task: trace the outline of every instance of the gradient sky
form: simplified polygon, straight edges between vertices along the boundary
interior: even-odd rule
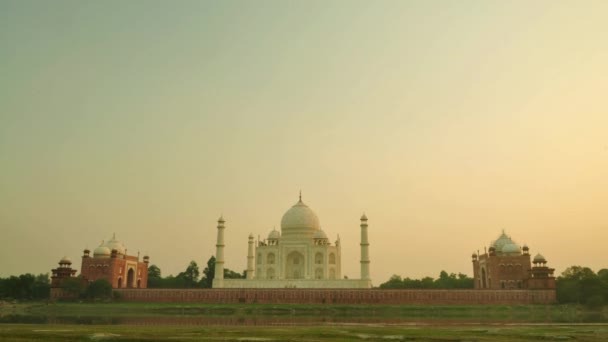
[[[371,273],[376,286],[394,274],[412,277],[437,276],[440,271],[472,273],[470,255],[498,237],[503,227],[519,244],[528,243],[533,254],[542,253],[559,274],[569,265],[584,265],[596,270],[607,267],[608,203],[608,1],[160,1],[0,1],[0,233],[0,275],[49,272],[64,254],[72,258],[78,270],[83,248],[94,248],[115,232],[131,253],[147,253],[166,275],[183,271],[191,259],[203,265],[215,251],[216,221],[222,212],[226,220],[226,267],[239,271],[246,267],[247,234],[266,236],[297,198],[299,189],[332,240],[341,234],[343,274],[359,278],[359,217],[364,211],[369,218]]]

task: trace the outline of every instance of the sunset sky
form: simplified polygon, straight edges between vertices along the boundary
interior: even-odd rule
[[[131,254],[148,253],[165,275],[180,273],[192,259],[202,265],[215,253],[216,221],[222,213],[226,221],[226,267],[238,271],[245,269],[248,233],[265,237],[302,193],[333,242],[339,233],[342,243],[342,274],[359,278],[359,216],[368,215],[372,281],[377,286],[394,274],[412,277],[437,276],[441,270],[472,275],[471,254],[489,245],[504,229],[517,243],[530,245],[531,254],[542,253],[558,274],[571,264],[608,269],[608,1],[14,1],[0,0],[0,236],[0,276],[49,272],[65,254],[79,268],[83,248],[93,249],[116,233]]]

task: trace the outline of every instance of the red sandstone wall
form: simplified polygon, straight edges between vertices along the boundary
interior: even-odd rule
[[[121,296],[123,301],[134,302],[189,302],[212,303],[253,303],[276,304],[388,304],[397,305],[418,304],[441,305],[497,304],[515,305],[522,304],[547,304],[555,302],[555,290],[383,290],[355,289],[351,290],[335,289],[115,289]]]

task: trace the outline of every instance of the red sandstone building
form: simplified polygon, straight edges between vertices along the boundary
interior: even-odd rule
[[[102,242],[100,246],[95,249],[92,256],[90,256],[90,251],[86,248],[82,257],[81,276],[88,284],[99,279],[106,279],[112,286],[112,288],[147,288],[147,272],[149,260],[149,256],[144,256],[142,261],[139,260],[139,256],[132,256],[127,254],[127,250],[123,244],[114,237],[106,243]]]
[[[76,274],[77,270],[71,268],[72,261],[67,257],[63,257],[59,262],[59,267],[50,271],[52,272],[51,279],[51,287],[62,287],[64,280],[72,277]]]
[[[535,256],[532,262],[529,252],[529,247],[525,245],[521,247],[518,245],[508,236],[503,232],[500,237],[495,241],[491,245],[487,252],[481,255],[478,253],[472,255],[475,289],[555,289],[555,278],[553,275],[554,269],[546,267],[547,260],[540,254]]]
[[[79,277],[84,283],[88,284],[100,279],[105,279],[111,284],[112,288],[147,288],[149,256],[143,256],[143,261],[139,261],[139,256],[132,256],[127,254],[127,250],[123,244],[114,237],[106,243],[102,242],[100,246],[95,249],[92,257],[89,249],[85,249],[82,258],[81,273]],[[61,287],[66,279],[74,277],[77,271],[71,268],[71,262],[66,256],[60,260],[58,269],[52,269],[51,287],[56,288]]]

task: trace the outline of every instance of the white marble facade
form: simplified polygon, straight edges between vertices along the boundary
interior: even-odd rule
[[[255,243],[253,235],[249,235],[249,243],[247,265],[247,279],[223,279],[224,221],[222,217],[218,222],[218,237],[216,259],[216,277],[213,283],[213,288],[283,288],[287,287],[302,288],[371,288],[371,281],[369,275],[369,259],[367,235],[367,219],[364,215],[361,219],[361,279],[342,279],[341,266],[341,249],[339,236],[332,244],[326,234],[321,228],[317,215],[303,202],[300,195],[299,201],[288,210],[282,217],[280,231],[272,230],[265,239],[259,239]]]

